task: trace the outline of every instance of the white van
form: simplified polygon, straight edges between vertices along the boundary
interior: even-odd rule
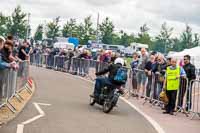
[[[68,49],[74,49],[74,44],[66,42],[57,42],[53,44],[54,49],[55,48]]]
[[[125,48],[124,52],[125,56],[132,56],[134,52],[138,52],[141,51],[142,48],[145,48],[147,51],[148,49],[149,48],[147,44],[135,43],[131,43],[130,46]]]
[[[130,45],[131,49],[133,49],[135,51],[141,51],[142,48],[145,48],[147,51],[148,49],[149,48],[147,44],[135,43],[131,43]]]

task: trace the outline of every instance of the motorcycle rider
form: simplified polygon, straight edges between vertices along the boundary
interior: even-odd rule
[[[105,75],[103,74],[109,73],[108,76],[109,77],[97,77],[96,80],[94,90],[94,96],[95,98],[99,98],[100,92],[101,94],[101,89],[104,87],[111,87],[109,88],[114,89],[118,86],[120,86],[124,84],[122,83],[116,82],[114,79],[116,74],[117,74],[118,69],[125,65],[125,63],[124,59],[120,58],[117,58],[114,62],[114,64],[110,64],[108,67],[101,71],[96,73],[96,76]]]

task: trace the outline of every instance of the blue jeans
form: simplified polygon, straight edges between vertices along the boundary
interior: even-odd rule
[[[110,87],[114,89],[114,86],[112,82],[110,81],[112,80],[106,77],[100,77],[96,79],[94,91],[94,95],[95,97],[99,97],[99,96],[101,93],[101,89],[105,87]]]

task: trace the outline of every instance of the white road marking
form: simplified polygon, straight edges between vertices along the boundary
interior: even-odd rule
[[[24,122],[22,122],[22,125],[25,125],[31,123],[36,120],[44,116],[45,115],[38,115]]]
[[[38,111],[40,115],[45,115],[44,111],[42,110],[38,104],[39,103],[33,103],[36,108]]]
[[[24,125],[20,124],[18,124],[17,129],[17,133],[23,133],[23,131]]]
[[[42,103],[38,103],[37,101],[37,105],[50,106],[52,105],[50,104]]]
[[[45,116],[45,114],[43,110],[41,109],[39,105],[48,106],[52,105],[51,104],[41,103],[33,103],[36,109],[37,109],[39,113],[40,114],[24,122],[22,122],[22,123],[17,125],[17,132],[15,133],[23,133],[24,125],[26,125],[33,122],[34,121],[40,118]]]
[[[137,111],[139,113],[148,121],[149,121],[149,122],[154,128],[158,133],[165,133],[165,132],[161,126],[151,117],[146,114],[141,110],[134,105],[129,101],[122,97],[119,98],[124,101],[126,103],[131,107]],[[94,84],[94,82],[84,78],[72,75],[70,75],[76,78],[84,80],[93,84]]]

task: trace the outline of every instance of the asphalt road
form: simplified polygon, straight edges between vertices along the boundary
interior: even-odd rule
[[[19,114],[19,116],[9,123],[0,128],[0,133],[16,133],[17,125],[39,114],[35,108],[32,103],[35,102],[48,103],[52,105],[47,107],[43,106],[41,107],[47,115],[29,124],[24,126],[24,133],[157,133],[151,125],[146,119],[124,102],[120,100],[117,107],[109,114],[103,114],[101,107],[97,105],[93,107],[89,106],[89,95],[93,89],[93,85],[85,81],[64,73],[54,71],[41,68],[31,67],[31,73],[37,85],[36,91],[32,99],[25,108],[24,111]]]

